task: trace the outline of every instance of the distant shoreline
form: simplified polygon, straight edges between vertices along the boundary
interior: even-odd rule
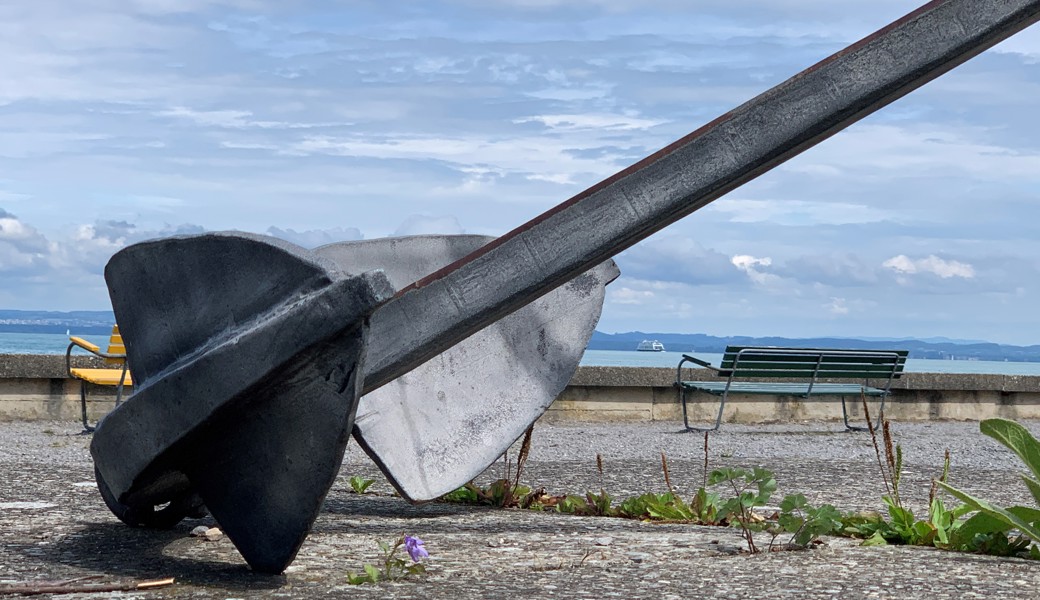
[[[111,333],[113,324],[101,325],[65,325],[67,324],[42,325],[0,324],[0,333],[29,334],[65,334],[66,331],[72,331],[80,335],[89,334],[107,334]]]
[[[941,360],[909,358],[906,363],[905,372],[965,374],[977,374],[1011,376],[1040,376],[1040,362],[1028,361]],[[666,368],[674,370],[677,366],[683,352],[642,352],[634,350],[621,351],[613,350],[599,350],[589,348],[585,352],[579,364],[589,367]],[[722,353],[694,352],[693,355],[716,366],[720,364]]]
[[[836,348],[878,350],[907,350],[911,359],[1013,362],[1040,362],[1040,345],[1020,346],[974,341],[927,341],[916,339],[865,339],[838,337],[798,338],[737,336],[721,337],[702,334],[685,334],[642,332],[633,332],[610,334],[595,331],[588,345],[589,350],[618,351],[635,350],[641,341],[649,339],[662,342],[668,352],[684,352],[723,353],[727,346],[769,346],[815,348]]]

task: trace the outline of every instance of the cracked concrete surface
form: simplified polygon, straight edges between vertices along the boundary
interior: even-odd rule
[[[125,527],[106,510],[94,486],[87,438],[74,423],[18,422],[0,424],[0,583],[66,579],[97,574],[104,581],[176,578],[175,586],[150,591],[82,594],[74,597],[137,598],[417,598],[440,597],[480,598],[528,595],[575,598],[786,597],[815,598],[959,598],[1032,595],[1040,584],[1040,563],[906,547],[863,548],[854,540],[831,538],[812,550],[748,555],[738,552],[742,541],[735,529],[634,521],[432,503],[413,507],[397,497],[360,450],[353,445],[312,532],[292,566],[281,577],[252,574],[226,537],[211,542],[188,534],[197,525],[215,525],[212,519],[188,520],[163,533]],[[664,490],[660,453],[667,455],[672,484],[684,493],[699,487],[703,474],[703,436],[681,432],[675,422],[594,424],[537,423],[530,458],[522,481],[556,494],[604,489],[615,497]],[[802,491],[812,503],[830,502],[843,510],[880,509],[883,490],[869,435],[843,432],[834,423],[728,426],[710,438],[709,466],[762,466],[773,470],[780,486],[775,496]],[[902,494],[910,506],[923,510],[931,477],[938,474],[946,447],[952,454],[951,482],[1000,504],[1031,503],[1016,457],[978,432],[977,422],[893,423],[892,429],[907,458]],[[377,542],[392,540],[404,532],[423,538],[429,551],[428,574],[421,578],[372,586],[349,586],[345,575],[379,559]],[[365,495],[352,494],[348,479],[353,474],[378,480]],[[486,481],[502,476],[505,468],[501,460],[480,477]],[[596,453],[603,457],[604,475],[596,469]],[[1026,423],[1036,432],[1040,423]]]

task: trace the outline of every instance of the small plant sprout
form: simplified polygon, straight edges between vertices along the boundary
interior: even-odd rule
[[[382,563],[381,568],[368,564],[363,565],[363,573],[356,573],[348,572],[347,576],[348,582],[353,585],[374,584],[383,581],[396,581],[425,573],[425,567],[420,561],[430,555],[425,548],[423,540],[417,537],[408,535],[401,535],[393,545],[383,542],[378,542],[382,555]],[[399,550],[403,547],[410,558],[411,562],[398,555]]]
[[[1022,506],[1001,507],[971,495],[942,481],[936,482],[940,487],[978,512],[962,526],[957,540],[992,553],[1006,554],[1021,553],[1035,559],[1040,559],[1040,549],[1029,541],[1040,542],[1040,471],[1040,442],[1023,426],[1013,421],[996,418],[980,421],[980,431],[1005,446],[1019,457],[1029,471],[1020,475],[1038,507]],[[1009,541],[1007,533],[1017,530],[1020,534],[1017,539]]]
[[[353,492],[357,494],[364,494],[369,487],[374,483],[374,480],[364,478],[357,475],[351,476],[348,480]]]
[[[761,523],[762,519],[755,519],[754,508],[765,505],[777,487],[777,482],[770,471],[757,467],[751,470],[731,468],[717,469],[710,474],[708,483],[712,486],[726,483],[732,489],[735,495],[723,503],[721,511],[729,517],[731,523],[739,527],[746,542],[749,553],[753,554],[759,552],[753,540],[753,531],[763,529]]]
[[[787,494],[772,515],[760,514],[778,488],[773,472],[763,468],[720,468],[709,471],[709,435],[704,435],[702,485],[688,502],[677,493],[666,454],[659,452],[666,491],[615,499],[605,492],[603,456],[596,454],[596,467],[600,481],[600,493],[549,495],[544,488],[523,487],[518,483],[530,448],[531,429],[526,434],[517,461],[517,472],[483,487],[472,482],[442,497],[443,501],[540,510],[583,516],[597,516],[733,527],[738,528],[750,554],[760,552],[753,535],[761,531],[771,536],[769,551],[804,549],[820,543],[821,536],[834,535],[862,539],[864,547],[894,544],[926,546],[947,550],[1040,559],[1040,441],[1019,424],[1001,419],[984,419],[979,429],[1016,453],[1030,471],[1021,477],[1038,505],[999,507],[949,485],[951,454],[946,450],[941,471],[928,490],[927,518],[917,518],[902,500],[903,449],[894,439],[892,428],[881,411],[875,424],[864,396],[860,398],[881,478],[882,503],[888,515],[872,511],[846,513],[829,504],[811,505],[803,494]],[[404,536],[400,541],[419,569],[418,559],[427,556],[420,539]],[[372,574],[355,576],[360,582],[377,581],[383,575],[373,567]],[[941,495],[944,491],[963,503],[947,507]],[[384,549],[391,558],[397,547]]]

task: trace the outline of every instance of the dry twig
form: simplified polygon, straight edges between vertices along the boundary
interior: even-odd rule
[[[27,595],[60,594],[145,590],[171,585],[174,583],[174,578],[168,578],[156,580],[106,583],[74,583],[88,579],[96,578],[99,576],[89,576],[65,581],[47,581],[0,585],[0,596],[7,595]]]

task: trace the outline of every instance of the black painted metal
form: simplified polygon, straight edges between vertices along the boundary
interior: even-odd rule
[[[106,270],[115,313],[121,327],[137,392],[98,424],[91,446],[101,488],[112,511],[130,525],[172,525],[193,507],[187,500],[197,493],[254,570],[279,573],[291,562],[311,525],[336,474],[351,430],[359,396],[368,314],[394,291],[380,272],[345,278],[336,268],[303,249],[269,238],[239,234],[211,234],[136,244],[114,255]],[[153,515],[166,502],[183,507],[184,514]]]

